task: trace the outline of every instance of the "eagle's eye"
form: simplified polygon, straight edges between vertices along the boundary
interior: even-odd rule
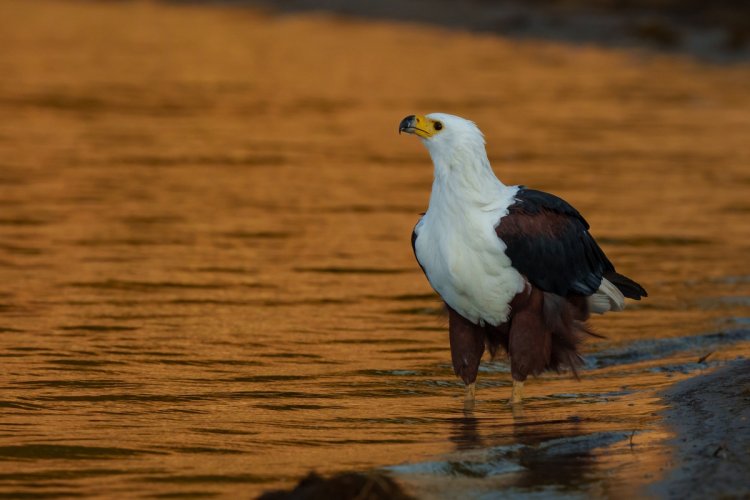
[[[443,128],[443,124],[439,121],[434,123],[434,129],[437,130],[441,130]]]

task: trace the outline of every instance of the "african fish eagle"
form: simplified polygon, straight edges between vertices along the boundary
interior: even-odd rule
[[[522,186],[505,186],[494,174],[486,152],[483,134],[473,122],[453,115],[434,113],[424,116],[409,115],[400,122],[399,131],[417,135],[427,148],[434,164],[434,176],[428,209],[418,221],[412,233],[412,245],[417,260],[432,287],[446,304],[449,317],[449,335],[453,369],[466,385],[466,403],[473,404],[479,363],[486,347],[494,359],[500,345],[509,354],[513,383],[511,403],[521,403],[523,384],[528,375],[537,375],[546,370],[576,369],[582,361],[577,349],[584,335],[592,333],[584,325],[590,314],[623,310],[626,298],[639,299],[648,294],[640,284],[618,273],[589,232],[589,225],[577,210],[557,196]]]

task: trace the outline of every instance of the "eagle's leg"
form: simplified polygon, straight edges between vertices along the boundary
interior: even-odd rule
[[[537,375],[543,371],[550,361],[552,332],[545,322],[543,314],[544,301],[542,291],[532,287],[527,300],[516,308],[511,322],[509,338],[509,352],[513,385],[510,404],[517,404],[523,401],[523,383],[529,375]]]
[[[466,385],[465,400],[465,405],[468,409],[473,405],[475,394],[475,384],[479,366],[485,347],[485,340],[482,328],[468,321],[449,307],[449,334],[453,367],[455,374],[461,378]]]
[[[464,398],[465,406],[469,409],[473,405],[475,398],[475,387],[476,383],[474,382],[465,386],[465,400]]]
[[[523,398],[523,387],[524,381],[518,381],[514,379],[513,382],[511,399],[510,400],[510,404],[518,404],[522,402]]]

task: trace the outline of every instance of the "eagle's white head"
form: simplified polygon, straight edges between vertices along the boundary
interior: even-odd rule
[[[428,149],[433,159],[448,160],[457,154],[469,154],[473,156],[486,156],[484,136],[474,122],[457,116],[443,113],[432,113],[427,115],[410,115],[402,120],[399,127],[399,132],[405,132],[413,134],[419,137]]]
[[[399,126],[399,132],[405,132],[418,136],[429,150],[435,169],[435,179],[448,181],[452,184],[463,184],[466,188],[484,191],[483,187],[489,182],[494,189],[499,182],[491,168],[486,152],[484,136],[474,122],[457,116],[443,113],[432,113],[427,115],[410,115],[403,119]]]

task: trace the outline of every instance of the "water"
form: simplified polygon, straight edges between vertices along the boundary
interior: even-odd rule
[[[3,358],[0,433],[0,495],[15,497],[140,495],[150,497],[250,495],[292,483],[312,468],[323,472],[384,467],[422,496],[481,495],[498,490],[518,494],[627,494],[656,479],[669,464],[668,430],[660,424],[657,390],[724,360],[750,355],[748,252],[750,133],[750,69],[535,41],[520,42],[404,24],[374,23],[327,16],[278,16],[246,9],[142,3],[4,2],[0,5],[0,163],[0,353]],[[583,212],[617,269],[643,283],[651,297],[592,323],[607,338],[587,343],[588,363],[580,381],[552,374],[527,383],[528,401],[521,412],[505,407],[511,384],[506,362],[482,365],[475,412],[463,413],[461,384],[451,373],[445,318],[413,258],[409,242],[410,230],[427,204],[432,174],[427,154],[418,141],[395,133],[403,115],[438,110],[469,116],[483,128],[494,168],[507,184],[520,183],[561,194]]]

